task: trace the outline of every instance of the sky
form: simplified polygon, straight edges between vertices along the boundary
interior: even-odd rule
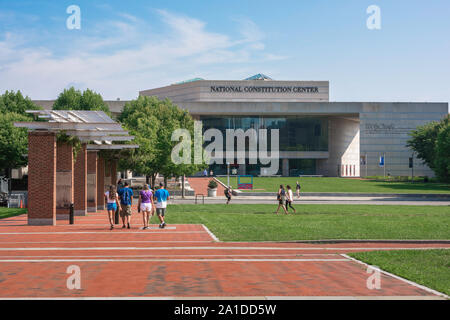
[[[33,99],[55,99],[65,88],[92,89],[108,100],[137,98],[139,91],[168,85],[177,82],[198,77],[211,80],[240,80],[261,72],[276,80],[330,80],[330,101],[395,101],[450,102],[450,0],[417,1],[413,0],[291,0],[228,0],[138,1],[26,0],[0,0],[0,92],[7,90],[18,90]],[[71,4],[80,7],[80,29],[67,28],[67,21],[72,22],[73,11],[66,12]],[[373,12],[366,9],[375,4],[380,10],[380,29],[368,29],[367,20],[373,21]]]

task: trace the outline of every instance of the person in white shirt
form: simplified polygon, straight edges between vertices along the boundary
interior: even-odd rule
[[[294,213],[296,213],[296,211],[294,207],[292,205],[293,199],[294,201],[293,192],[290,186],[288,184],[287,186],[287,204],[286,209],[289,210],[289,207],[294,210]]]

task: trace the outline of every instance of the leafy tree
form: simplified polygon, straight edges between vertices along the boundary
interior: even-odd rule
[[[175,141],[171,141],[172,134],[176,129],[183,128],[188,130],[193,138],[194,126],[194,121],[187,111],[181,109],[175,105],[169,100],[160,100],[155,97],[140,96],[137,99],[127,103],[119,119],[135,138],[134,143],[139,144],[140,148],[130,151],[130,157],[121,160],[121,166],[130,168],[147,176],[147,182],[151,176],[153,184],[157,173],[163,174],[165,178],[172,176],[180,176],[184,174],[188,175],[200,170],[206,165],[182,164],[177,165],[172,162],[171,157],[172,149],[179,142]]]
[[[436,142],[436,152],[435,167],[436,175],[443,181],[450,182],[450,126],[448,122],[439,131]]]
[[[449,181],[450,177],[449,168],[450,155],[449,148],[449,137],[448,132],[450,124],[450,116],[448,115],[439,122],[432,122],[419,127],[410,133],[411,139],[407,141],[407,146],[417,152],[417,157],[425,162],[436,174],[439,179],[443,181]]]
[[[28,137],[26,128],[18,128],[14,127],[14,122],[25,121],[30,121],[30,119],[26,116],[11,112],[9,113],[0,113],[0,167],[4,170],[20,167],[26,165],[28,159],[24,156],[27,152],[27,145]]]
[[[69,89],[64,89],[63,93],[60,93],[53,106],[53,110],[93,110],[103,111],[109,115],[111,115],[108,105],[104,101],[100,94],[96,93],[89,89],[86,89],[82,94],[80,90],[76,90],[73,86]]]
[[[2,95],[0,97],[0,170],[10,176],[10,169],[19,167],[27,164],[27,158],[23,155],[27,153],[28,144],[27,139],[27,128],[14,128],[14,122],[24,122],[33,120],[33,116],[24,112],[27,110],[31,110],[42,109],[36,105],[27,97],[23,97],[20,91],[7,91]]]
[[[20,91],[15,92],[13,91],[7,91],[2,95],[0,95],[0,113],[3,114],[11,112],[18,114],[27,115],[32,120],[32,116],[25,113],[26,110],[31,110],[42,109],[33,103],[28,97],[24,97]]]

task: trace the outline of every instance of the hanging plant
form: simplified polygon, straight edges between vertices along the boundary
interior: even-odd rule
[[[68,135],[63,131],[57,134],[57,142],[66,144],[71,145],[73,149],[73,153],[74,161],[76,161],[77,155],[80,150],[81,150],[82,146],[80,139],[77,137]]]

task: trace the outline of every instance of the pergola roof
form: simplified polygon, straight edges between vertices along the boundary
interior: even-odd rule
[[[76,136],[83,142],[88,142],[92,141],[95,143],[87,145],[87,149],[91,150],[112,149],[117,150],[129,148],[138,148],[138,145],[125,144],[121,145],[117,144],[112,144],[113,141],[130,141],[135,138],[132,136],[128,136],[128,132],[124,130],[121,125],[110,118],[107,114],[102,111],[56,110],[27,110],[26,113],[34,114],[43,119],[48,119],[48,121],[22,122],[15,122],[13,126],[27,128],[30,130],[40,130],[56,132],[63,132],[71,136]]]

